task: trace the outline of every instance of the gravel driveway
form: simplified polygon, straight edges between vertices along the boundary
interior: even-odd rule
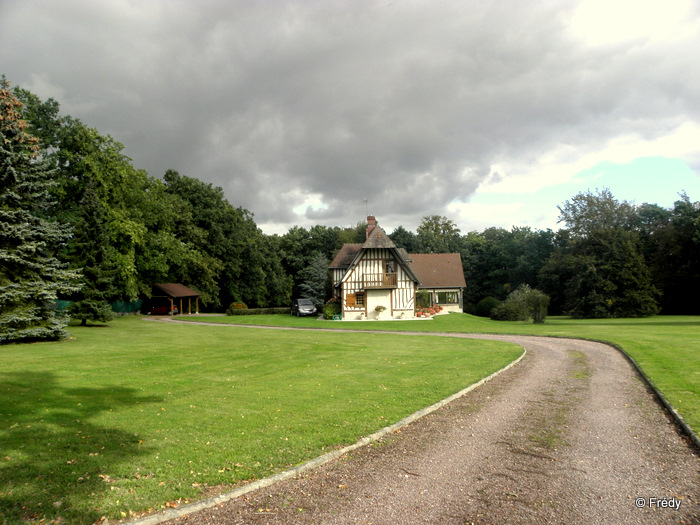
[[[521,363],[456,401],[382,439],[312,471],[211,508],[166,522],[170,524],[491,524],[625,524],[700,523],[700,457],[667,416],[622,355],[607,345],[576,340],[513,336],[462,336],[517,342],[529,351]]]

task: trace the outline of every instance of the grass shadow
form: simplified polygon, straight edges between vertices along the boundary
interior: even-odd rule
[[[67,388],[59,384],[56,373],[24,371],[12,373],[0,373],[0,472],[0,521],[7,523],[35,520],[55,520],[59,523],[93,523],[101,517],[100,494],[113,490],[115,479],[109,476],[121,462],[149,452],[136,435],[120,428],[109,428],[90,421],[100,414],[120,407],[155,402],[157,398],[137,395],[136,389],[107,386],[96,388]]]

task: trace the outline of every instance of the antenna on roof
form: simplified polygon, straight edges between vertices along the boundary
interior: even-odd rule
[[[365,196],[362,200],[365,204],[366,209],[366,213],[365,216],[367,216],[369,215],[368,208],[368,200]]]

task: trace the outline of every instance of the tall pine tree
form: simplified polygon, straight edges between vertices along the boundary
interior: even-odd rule
[[[111,321],[114,316],[109,302],[117,297],[115,282],[117,268],[112,255],[114,250],[109,241],[106,213],[94,190],[94,182],[89,180],[83,196],[80,217],[75,227],[70,251],[73,265],[81,269],[83,276],[83,288],[68,309],[72,318],[81,320],[81,325],[85,326],[88,320],[103,322]]]
[[[20,342],[57,339],[66,335],[65,328],[68,319],[56,316],[55,303],[58,294],[76,292],[80,286],[76,284],[79,273],[69,270],[55,257],[54,252],[67,241],[68,232],[57,223],[49,221],[43,216],[51,207],[48,190],[52,174],[50,167],[40,158],[38,140],[27,133],[27,124],[21,117],[22,104],[13,94],[3,76],[0,80],[0,343]]]
[[[322,253],[317,251],[311,258],[311,263],[302,271],[303,283],[300,285],[301,297],[310,299],[317,307],[323,305],[328,294],[329,280],[328,261]]]

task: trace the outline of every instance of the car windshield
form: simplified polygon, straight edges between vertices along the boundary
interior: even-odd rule
[[[312,305],[312,304],[311,300],[307,299],[300,299],[299,301],[298,299],[298,304],[301,305],[308,306]]]

